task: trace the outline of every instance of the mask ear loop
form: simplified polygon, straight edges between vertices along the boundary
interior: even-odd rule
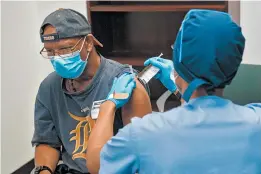
[[[83,43],[81,47],[79,52],[81,52],[81,51],[83,48],[83,46],[85,42],[87,36],[85,36],[83,42]],[[87,55],[85,61],[86,63],[89,57],[90,52],[88,50]]]
[[[86,63],[89,57],[90,52],[87,52],[87,55],[85,61]]]
[[[79,51],[81,52],[82,49],[86,39],[86,36],[85,36],[81,47]]]

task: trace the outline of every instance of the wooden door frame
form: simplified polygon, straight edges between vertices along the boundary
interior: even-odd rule
[[[237,24],[240,25],[240,1],[228,1],[228,13],[232,15],[232,17]]]

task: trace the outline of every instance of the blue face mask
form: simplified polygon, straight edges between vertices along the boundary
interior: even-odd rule
[[[54,69],[57,73],[59,75],[64,78],[70,79],[74,79],[79,77],[83,72],[86,66],[88,61],[89,53],[88,51],[87,57],[84,62],[81,58],[80,53],[80,52],[82,48],[80,50],[76,51],[69,55],[63,55],[62,58],[59,56],[54,56],[51,58],[51,62],[54,68]]]

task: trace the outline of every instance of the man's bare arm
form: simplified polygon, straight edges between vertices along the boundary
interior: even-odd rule
[[[136,79],[136,87],[133,91],[131,99],[129,100],[127,104],[122,107],[122,114],[123,124],[126,125],[131,122],[131,118],[136,117],[142,117],[152,112],[152,109],[150,99],[146,90],[142,84]]]
[[[48,145],[40,144],[35,149],[35,166],[46,166],[48,167],[54,172],[56,168],[57,164],[59,160],[59,156],[60,154],[58,150]],[[44,171],[42,171],[41,174],[50,174],[50,172],[46,170]]]

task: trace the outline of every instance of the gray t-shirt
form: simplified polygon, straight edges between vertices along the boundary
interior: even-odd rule
[[[96,101],[105,99],[110,91],[114,77],[117,77],[123,73],[130,71],[129,67],[108,59],[101,57],[101,64],[91,83],[87,87],[84,91],[73,93],[67,93],[63,86],[64,80],[54,72],[44,79],[40,86],[36,99],[35,108],[35,122],[34,120],[35,128],[34,135],[32,141],[32,145],[47,144],[53,147],[58,148],[62,147],[62,161],[71,168],[82,172],[87,173],[85,152],[87,147],[89,135],[95,123],[90,116],[90,112],[93,102]],[[121,118],[121,111],[119,110],[115,113],[114,132],[115,133],[123,126]]]

